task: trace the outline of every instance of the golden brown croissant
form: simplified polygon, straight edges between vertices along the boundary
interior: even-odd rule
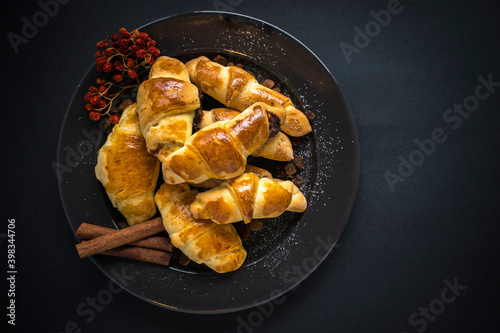
[[[198,86],[199,89],[211,96],[228,107],[241,111],[245,109],[256,102],[263,102],[272,106],[276,106],[280,105],[286,109],[286,116],[281,125],[282,130],[287,134],[293,136],[302,136],[312,131],[308,118],[302,112],[295,108],[293,104],[289,98],[278,92],[259,84],[257,80],[250,74],[241,68],[234,66],[224,66],[210,60],[205,55],[186,62],[186,66],[188,70],[191,81]]]
[[[157,210],[154,201],[154,191],[157,181],[160,167],[158,159],[147,152],[145,141],[140,131],[138,117],[136,111],[136,104],[132,104],[125,109],[118,124],[113,129],[104,145],[99,149],[95,173],[97,178],[103,185],[114,207],[117,207],[130,225],[142,222],[154,216]]]
[[[289,161],[293,159],[293,148],[289,138],[283,132],[279,132],[269,139],[259,148],[250,155],[277,161]],[[200,129],[208,126],[217,121],[226,121],[231,119],[238,115],[241,112],[228,108],[216,108],[209,111],[203,111],[203,116],[200,122],[199,127]]]
[[[149,79],[143,82],[138,89],[137,96],[138,113],[140,121],[141,131],[146,140],[148,151],[159,158],[161,162],[171,153],[183,146],[186,139],[192,135],[192,128],[195,111],[200,107],[199,93],[197,87],[190,82],[186,67],[182,62],[174,58],[162,56],[155,61],[150,70]]]
[[[189,185],[185,184],[172,185],[162,184],[155,196],[155,200],[163,219],[164,226],[170,237],[172,244],[179,249],[189,258],[195,262],[201,264],[205,264],[210,268],[219,273],[224,273],[236,270],[241,266],[246,258],[246,252],[242,245],[241,239],[232,225],[220,225],[208,220],[198,220],[193,217],[190,211],[189,206],[196,196],[196,192],[191,190]]]
[[[283,181],[266,178],[260,178],[251,173],[246,173],[232,180],[227,180],[217,187],[204,192],[198,193],[195,200],[190,206],[192,214],[197,218],[204,219],[210,219],[216,223],[223,224],[235,222],[243,220],[245,223],[249,223],[252,219],[269,218],[276,217],[282,214],[286,211],[299,212],[303,212],[307,207],[307,203],[304,196],[297,187],[290,181]]]
[[[187,139],[184,146],[167,157],[162,165],[164,181],[168,184],[175,184],[186,182],[193,184],[201,183],[211,178],[220,179],[229,179],[239,176],[244,172],[246,164],[246,158],[269,139],[269,117],[268,112],[282,118],[284,114],[283,109],[271,107],[263,103],[256,103],[229,121],[220,121],[200,130]]]

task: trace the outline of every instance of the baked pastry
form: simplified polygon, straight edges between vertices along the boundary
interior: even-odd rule
[[[270,138],[259,148],[250,155],[277,161],[289,161],[294,158],[292,145],[287,135],[280,131]],[[229,108],[216,108],[209,111],[203,111],[203,116],[199,124],[200,129],[208,126],[217,121],[226,121],[231,119],[240,114],[240,112]]]
[[[186,182],[193,184],[201,183],[208,179],[229,179],[239,176],[244,172],[246,164],[246,158],[266,142],[269,137],[269,117],[283,117],[283,109],[271,107],[263,103],[256,103],[229,121],[220,121],[200,130],[187,139],[184,146],[167,157],[162,166],[164,181],[168,184],[175,184]]]
[[[238,67],[234,66],[224,66],[210,60],[205,55],[186,62],[186,66],[188,70],[191,81],[198,86],[201,91],[211,96],[228,107],[240,111],[244,110],[256,102],[263,102],[272,106],[276,106],[280,105],[286,109],[286,115],[281,125],[282,130],[287,134],[295,137],[302,136],[312,131],[308,118],[300,110],[296,109],[290,99],[282,94],[276,91],[259,84],[253,75]]]
[[[163,219],[164,226],[170,237],[172,244],[179,249],[189,258],[193,261],[199,264],[204,264],[218,273],[224,273],[236,270],[242,265],[246,258],[247,254],[235,229],[232,225],[220,225],[208,220],[196,220],[191,213],[189,208],[197,193],[191,190],[188,184],[183,184],[174,185],[162,184],[155,196],[155,200]]]
[[[123,111],[120,121],[114,126],[105,143],[99,150],[95,170],[96,177],[102,183],[113,206],[117,208],[126,219],[129,225],[137,224],[153,217],[157,211],[154,200],[154,192],[159,174],[160,164],[157,158],[147,152],[146,143],[140,131],[138,117],[136,111],[136,104],[132,104]]]
[[[215,222],[221,224],[231,223],[243,220],[246,224],[253,219],[269,218],[276,217],[282,214],[286,211],[299,212],[304,212],[307,207],[307,201],[296,185],[289,181],[284,181],[266,178],[260,178],[252,173],[246,173],[232,180],[227,180],[217,187],[204,192],[198,193],[195,200],[190,207],[192,213],[195,218],[204,219],[210,219]]]
[[[141,131],[146,140],[148,151],[159,158],[161,162],[171,153],[182,147],[184,143],[192,134],[192,128],[195,112],[200,106],[199,93],[197,87],[190,82],[186,67],[182,62],[174,58],[160,56],[152,66],[149,75],[149,79],[141,83],[137,93],[137,105]]]

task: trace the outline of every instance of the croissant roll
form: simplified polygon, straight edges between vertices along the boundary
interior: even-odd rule
[[[286,111],[286,116],[281,127],[286,134],[297,137],[302,136],[312,131],[310,123],[304,113],[295,108],[290,99],[277,91],[268,88],[262,85],[250,74],[241,68],[234,66],[224,66],[209,60],[205,55],[186,62],[186,66],[188,70],[191,81],[198,86],[200,90],[214,98],[228,107],[240,111],[244,110],[256,102],[263,102],[272,106],[282,106]]]
[[[216,223],[223,224],[231,223],[243,220],[246,224],[253,219],[269,218],[276,217],[282,214],[286,211],[299,212],[304,212],[307,207],[307,202],[304,196],[297,187],[290,181],[283,181],[266,178],[260,178],[251,173],[246,173],[232,180],[227,180],[217,187],[201,193],[197,194],[195,201],[191,204],[190,208],[192,213],[195,218],[204,219],[210,219]]]
[[[96,178],[102,183],[113,206],[119,210],[126,219],[129,225],[137,224],[153,217],[157,211],[154,200],[154,192],[159,174],[160,164],[158,159],[147,152],[146,143],[140,131],[138,117],[136,111],[136,104],[132,104],[124,110],[119,122],[114,126],[105,143],[99,150],[95,170]]]
[[[229,121],[219,121],[198,131],[186,140],[184,147],[169,155],[163,163],[163,179],[168,184],[176,184],[186,182],[193,184],[198,184],[212,178],[219,179],[229,179],[239,176],[244,172],[246,164],[246,158],[266,142],[269,137],[269,125],[268,112],[283,119],[284,113],[283,108],[274,108],[262,103],[256,103]]]
[[[155,201],[160,211],[163,221],[164,226],[170,237],[172,244],[179,249],[189,258],[193,261],[199,264],[204,264],[213,270],[219,273],[225,273],[233,271],[241,267],[246,258],[247,253],[243,247],[241,240],[235,229],[232,225],[220,225],[208,220],[198,220],[194,218],[190,211],[190,204],[196,196],[196,192],[191,190],[188,184],[169,185],[163,183],[155,196]]]
[[[171,153],[182,147],[187,138],[192,135],[192,126],[195,112],[200,106],[199,93],[197,87],[190,82],[186,67],[182,62],[174,58],[162,56],[155,61],[150,70],[149,79],[140,84],[137,94],[137,104],[141,130],[146,140],[148,151],[159,158],[161,162]]]
[[[281,132],[277,132],[273,137],[268,139],[263,145],[250,155],[257,157],[261,157],[272,160],[279,161],[289,161],[294,158],[292,145],[288,136]],[[231,119],[240,114],[240,112],[229,108],[216,108],[209,111],[203,111],[203,116],[200,122],[199,127],[200,129],[208,126],[217,121],[226,121]]]

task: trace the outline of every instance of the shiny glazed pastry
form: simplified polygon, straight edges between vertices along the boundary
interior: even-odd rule
[[[282,108],[274,108],[262,103],[256,103],[229,121],[222,121],[216,122],[200,130],[187,139],[184,147],[169,155],[165,160],[162,167],[164,181],[168,184],[176,184],[186,182],[193,184],[201,183],[209,179],[229,179],[239,176],[244,172],[246,164],[246,158],[264,144],[269,139],[269,117],[278,117],[282,119],[284,113]]]
[[[213,270],[219,273],[225,273],[233,271],[241,267],[246,258],[247,253],[243,247],[241,240],[235,229],[232,225],[220,225],[208,220],[199,220],[194,218],[190,211],[190,204],[196,196],[196,192],[191,190],[189,185],[185,184],[172,185],[162,184],[155,196],[155,200],[163,219],[164,226],[170,237],[172,244],[179,249],[189,258],[193,261],[199,264],[204,264]]]
[[[199,93],[197,87],[190,82],[186,67],[182,62],[174,58],[162,56],[155,61],[150,70],[149,79],[140,84],[137,94],[137,105],[141,131],[146,140],[148,151],[159,158],[161,162],[171,153],[182,147],[184,143],[192,134],[192,128],[195,111],[200,107]]]
[[[192,214],[197,218],[204,219],[210,219],[215,222],[221,224],[231,223],[243,220],[246,224],[253,219],[269,218],[276,217],[282,214],[286,211],[299,212],[304,212],[307,207],[307,201],[296,185],[289,181],[284,181],[267,178],[260,178],[252,173],[246,173],[236,178],[225,181],[217,187],[204,192],[198,193],[195,200],[190,206]]]
[[[99,149],[95,171],[96,177],[103,185],[114,207],[118,209],[126,219],[129,225],[137,224],[153,217],[157,211],[154,200],[154,192],[159,174],[160,165],[158,159],[147,152],[145,141],[140,131],[138,117],[136,111],[136,103],[125,108],[118,124],[114,126],[104,145]]]
[[[289,161],[293,159],[293,148],[289,138],[283,132],[279,132],[269,139],[259,148],[250,155],[277,161]],[[208,126],[217,121],[226,121],[231,119],[240,114],[240,112],[229,108],[216,108],[209,111],[203,111],[203,116],[199,125],[200,129]]]
[[[193,83],[197,85],[200,90],[214,98],[228,107],[240,111],[244,110],[256,102],[262,102],[276,107],[280,104],[286,111],[286,115],[281,125],[282,131],[289,135],[297,137],[302,136],[312,131],[309,121],[303,112],[295,108],[290,99],[277,91],[268,88],[258,83],[254,76],[239,67],[233,66],[224,66],[210,60],[206,56],[201,56],[186,63],[190,78]]]

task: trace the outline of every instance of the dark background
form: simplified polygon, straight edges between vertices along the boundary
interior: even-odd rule
[[[8,32],[21,33],[23,15],[30,19],[42,7],[35,1],[12,2],[2,13],[2,184],[2,271],[6,272],[7,219],[16,219],[17,307],[16,332],[63,332],[68,322],[74,321],[83,332],[238,332],[275,332],[492,332],[498,330],[498,280],[499,184],[498,163],[500,86],[455,130],[443,118],[444,112],[475,93],[479,75],[500,83],[499,59],[500,7],[497,1],[401,1],[402,11],[348,62],[339,47],[342,42],[353,44],[356,26],[362,29],[373,19],[369,12],[387,9],[388,1],[289,1],[282,3],[267,1],[72,1],[59,7],[58,13],[15,53],[7,38]],[[133,29],[160,18],[188,11],[217,9],[228,10],[258,18],[280,27],[304,43],[325,63],[341,86],[350,105],[358,130],[361,161],[358,194],[349,222],[338,247],[298,289],[285,295],[282,304],[221,315],[193,315],[166,310],[140,300],[125,292],[117,293],[89,325],[76,312],[77,306],[108,286],[109,280],[88,260],[79,260],[74,249],[74,240],[60,201],[56,176],[50,164],[56,159],[58,137],[64,114],[73,92],[92,62],[96,42],[122,27]],[[418,148],[414,141],[428,139],[435,128],[441,128],[447,137],[404,182],[397,183],[393,192],[383,175],[387,171],[397,174],[401,156],[406,159]],[[443,309],[438,308],[442,292],[448,297],[445,280],[468,287]],[[432,305],[441,313],[423,322],[423,315],[416,315],[413,325],[408,321],[412,314]],[[6,285],[3,277],[2,306],[6,307]],[[240,327],[242,321],[253,323],[245,328]],[[6,326],[7,317],[2,313],[2,326]]]

